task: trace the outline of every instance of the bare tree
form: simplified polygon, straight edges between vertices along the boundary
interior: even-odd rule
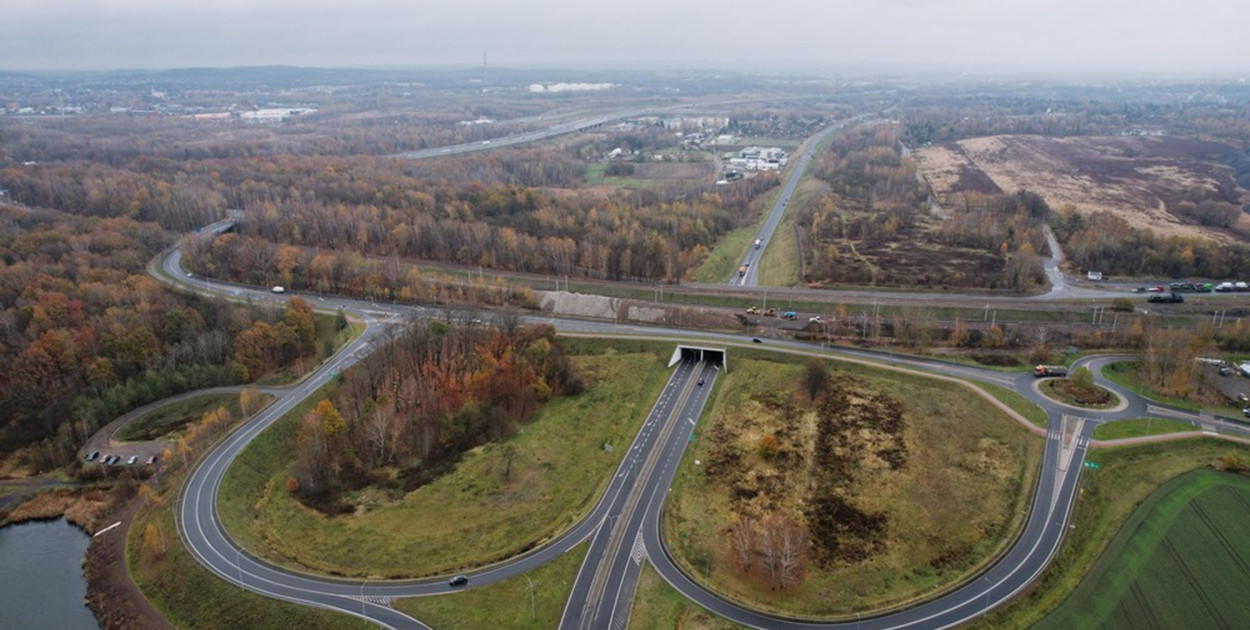
[[[738,522],[734,525],[732,543],[739,568],[744,572],[750,572],[754,551],[754,522],[749,516],[740,516]]]
[[[775,589],[780,566],[780,541],[776,529],[776,519],[775,515],[767,518],[763,521],[759,539],[760,550],[764,568],[768,576],[770,590]]]
[[[804,532],[798,525],[788,518],[782,518],[783,523],[780,529],[779,562],[778,580],[781,590],[797,581],[803,548],[806,542],[806,537]]]

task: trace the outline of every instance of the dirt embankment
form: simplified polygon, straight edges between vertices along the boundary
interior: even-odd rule
[[[537,291],[540,309],[552,315],[625,322],[635,322],[679,326],[697,326],[706,328],[737,329],[741,325],[728,310],[699,308],[561,291]]]

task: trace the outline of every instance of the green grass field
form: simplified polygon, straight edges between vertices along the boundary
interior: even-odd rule
[[[235,419],[241,416],[238,394],[214,394],[187,399],[155,410],[135,420],[117,435],[118,439],[128,441],[154,440],[179,431],[186,424],[199,419],[206,413],[224,405]]]
[[[659,576],[649,564],[645,564],[641,572],[630,616],[628,629],[633,630],[649,630],[679,628],[685,630],[743,630],[747,627],[732,622],[710,613],[681,595]]]
[[[750,248],[758,233],[759,223],[734,230],[727,234],[715,247],[693,275],[693,282],[716,283],[725,283],[741,264],[743,256]]]
[[[1042,428],[1047,428],[1049,424],[1049,417],[1043,409],[1016,392],[1004,387],[988,383],[976,383],[979,387],[1001,401],[1035,425]]]
[[[1250,518],[1250,477],[1204,470],[1187,473],[1165,484],[1136,509],[1081,585],[1057,610],[1035,626],[1035,630],[1082,628],[1243,628],[1250,618],[1250,531],[1245,524]]]
[[[401,599],[394,602],[395,608],[411,615],[438,630],[472,630],[483,628],[518,630],[545,630],[557,627],[586,551],[587,543],[583,544],[543,566],[518,576],[480,588],[472,588],[444,596]]]
[[[1156,489],[1178,476],[1193,470],[1210,468],[1229,457],[1250,458],[1250,447],[1211,438],[1198,438],[1169,442],[1091,450],[1089,460],[1098,462],[1101,468],[1093,473],[1085,473],[1067,536],[1059,552],[1036,585],[1015,599],[1012,603],[968,624],[968,628],[979,630],[1019,630],[1031,628],[1057,608],[1073,593],[1136,508]]]
[[[1115,421],[1102,424],[1095,428],[1093,436],[1095,440],[1110,440],[1198,430],[1194,426],[1186,423],[1170,420],[1155,418],[1140,418],[1129,420]]]
[[[359,506],[355,514],[330,519],[303,506],[286,490],[295,427],[305,408],[297,409],[253,442],[230,468],[223,485],[218,508],[227,530],[253,553],[285,565],[318,571],[372,577],[401,577],[443,574],[511,557],[563,530],[590,509],[668,377],[667,352],[638,351],[640,344],[627,342],[620,351],[609,344],[575,346],[594,349],[601,353],[573,357],[592,385],[579,396],[554,398],[510,440],[517,449],[511,479],[503,479],[502,444],[487,445],[467,453],[452,472],[404,496],[395,497],[376,489],[365,489],[352,497]],[[603,451],[605,442],[616,446],[614,454]]]

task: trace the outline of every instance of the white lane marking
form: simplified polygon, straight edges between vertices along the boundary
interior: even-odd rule
[[[104,528],[95,534],[94,533],[93,538],[119,526],[122,522],[118,521]]]

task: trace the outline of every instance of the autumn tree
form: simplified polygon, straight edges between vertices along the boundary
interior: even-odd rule
[[[153,522],[149,522],[145,528],[141,546],[141,555],[150,561],[158,560],[164,556],[165,552],[165,546],[163,540],[163,535],[159,530],[157,525]]]

